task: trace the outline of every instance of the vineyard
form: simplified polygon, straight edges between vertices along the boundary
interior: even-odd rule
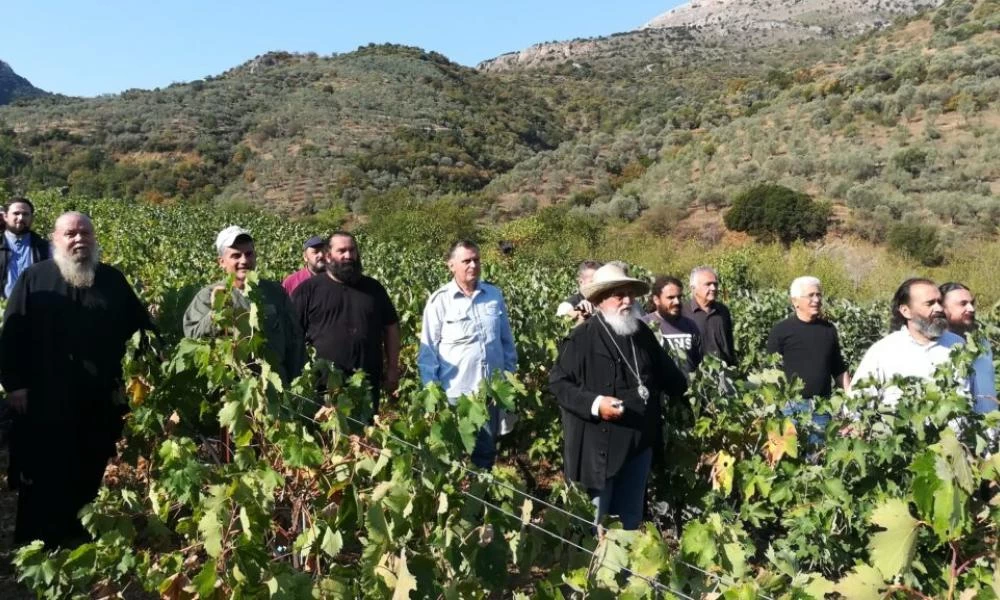
[[[134,343],[125,364],[131,410],[123,442],[98,498],[82,515],[93,542],[53,552],[33,543],[16,552],[18,577],[41,597],[210,598],[805,598],[1000,598],[1000,457],[988,453],[990,428],[1000,426],[1000,413],[976,417],[955,383],[974,357],[974,346],[956,353],[954,367],[942,368],[935,382],[898,382],[905,394],[891,414],[863,399],[836,395],[814,409],[834,416],[822,432],[805,414],[790,420],[781,409],[799,394],[800,384],[786,381],[764,349],[768,329],[789,313],[784,291],[748,287],[752,255],[736,254],[717,265],[734,318],[739,365],[731,368],[709,359],[694,377],[685,402],[667,408],[665,447],[658,449],[647,503],[650,522],[637,532],[612,527],[601,537],[591,532],[592,509],[586,497],[561,479],[561,422],[556,402],[547,392],[547,376],[568,325],[555,317],[555,305],[575,287],[573,265],[554,266],[487,253],[483,277],[505,291],[520,360],[516,377],[494,380],[477,396],[450,407],[439,389],[421,389],[415,366],[421,312],[429,294],[448,279],[443,260],[380,240],[359,239],[367,273],[385,284],[401,317],[403,377],[398,398],[388,400],[374,426],[366,426],[364,379],[333,379],[327,399],[316,399],[314,382],[329,369],[317,360],[288,388],[256,355],[262,341],[254,310],[245,318],[222,310],[217,317],[236,333],[213,342],[181,338],[181,313],[199,287],[219,277],[211,242],[220,228],[237,222],[255,235],[261,278],[278,279],[298,268],[300,243],[317,231],[262,213],[227,213],[203,207],[148,206],[38,195],[38,231],[46,231],[56,214],[71,207],[92,215],[105,262],[119,266],[154,311],[161,332],[150,348]],[[886,333],[888,310],[883,304],[857,304],[834,298],[827,303],[828,318],[837,325],[848,362],[855,367],[868,346]],[[464,458],[486,416],[486,395],[520,414],[516,432],[502,439],[498,466],[490,473],[473,470]]]

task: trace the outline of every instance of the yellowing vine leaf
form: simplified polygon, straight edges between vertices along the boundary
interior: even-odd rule
[[[790,419],[785,419],[780,426],[774,423],[770,423],[767,428],[768,438],[764,445],[764,456],[770,466],[774,467],[786,454],[793,458],[797,457],[797,432],[795,427]]]
[[[712,466],[711,479],[713,490],[722,490],[727,497],[731,493],[733,484],[735,460],[734,457],[724,451],[719,451],[711,462]]]
[[[411,591],[416,591],[418,586],[416,578],[409,572],[404,553],[401,549],[399,557],[389,554],[385,554],[380,561],[376,571],[389,588],[393,589],[392,600],[401,600],[408,599]]]
[[[871,517],[872,524],[883,527],[884,531],[876,533],[872,536],[869,547],[873,564],[883,575],[890,578],[910,568],[914,553],[916,538],[920,524],[910,513],[908,503],[901,499],[895,498],[886,501],[875,509]]]
[[[140,377],[131,377],[128,387],[128,393],[134,407],[142,406],[147,396],[150,389],[149,385],[143,381]]]

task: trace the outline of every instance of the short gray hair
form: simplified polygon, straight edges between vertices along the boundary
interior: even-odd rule
[[[718,280],[718,274],[712,267],[703,265],[704,266],[698,266],[693,269],[692,270],[689,277],[689,287],[694,288],[696,284],[696,276],[701,273],[708,272],[712,273]]]
[[[581,277],[586,271],[591,270],[595,270],[595,271],[603,266],[601,262],[593,260],[586,260],[581,262],[577,270],[577,278]]]
[[[794,298],[796,297],[800,297],[805,287],[814,286],[822,288],[821,280],[813,276],[802,276],[793,280],[790,286],[789,291],[790,297]]]

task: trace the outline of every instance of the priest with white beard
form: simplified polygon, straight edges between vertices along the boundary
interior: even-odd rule
[[[107,461],[115,453],[115,444],[121,434],[125,409],[121,365],[127,342],[136,331],[153,329],[148,313],[120,271],[100,262],[93,226],[88,216],[71,211],[57,218],[52,236],[53,258],[28,267],[15,285],[7,304],[0,341],[0,382],[8,393],[8,404],[16,414],[11,452],[16,455],[20,469],[15,539],[19,545],[39,538],[50,547],[77,543],[87,538],[77,512],[96,497]]]
[[[656,339],[652,331],[637,318],[631,309],[636,297],[649,292],[648,283],[630,277],[616,264],[607,264],[596,271],[591,282],[582,287],[581,292],[595,307],[596,315],[573,330],[561,346],[558,359],[550,374],[550,389],[560,404],[564,431],[564,465],[566,477],[586,489],[595,507],[597,524],[607,515],[618,515],[625,529],[637,529],[642,522],[645,491],[654,451],[662,446],[663,395],[679,400],[686,391],[686,379]]]

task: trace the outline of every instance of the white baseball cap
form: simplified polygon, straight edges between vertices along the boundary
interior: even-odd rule
[[[252,241],[254,240],[248,231],[238,226],[234,225],[226,228],[219,232],[216,238],[215,245],[217,252],[221,256],[226,248],[232,247],[241,237],[245,237]]]

